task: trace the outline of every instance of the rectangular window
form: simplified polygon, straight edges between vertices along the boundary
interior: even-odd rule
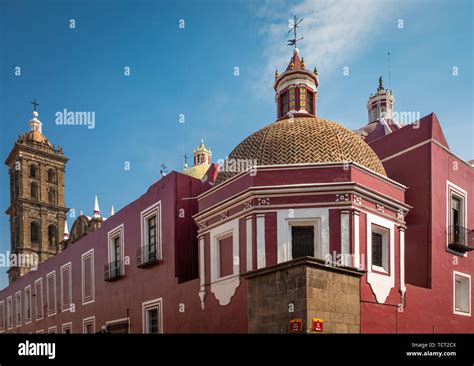
[[[21,298],[21,291],[19,291],[15,293],[15,318],[16,326],[20,326],[22,321],[21,314],[22,309]]]
[[[47,302],[48,316],[52,316],[52,315],[56,314],[56,275],[55,271],[53,271],[47,274]]]
[[[83,333],[86,334],[91,334],[95,333],[95,317],[91,317],[83,320]]]
[[[13,328],[13,301],[12,296],[9,296],[7,299],[7,329],[9,329]]]
[[[152,334],[163,333],[162,318],[162,298],[154,300],[143,303],[142,307],[143,309],[143,333]]]
[[[292,251],[291,251],[293,259],[308,256],[315,257],[315,225],[304,226],[296,225],[291,225],[291,245]]]
[[[32,318],[31,302],[32,298],[31,289],[31,285],[30,285],[25,288],[24,297],[24,302],[25,324],[31,322]]]
[[[471,279],[469,275],[463,274],[458,272],[454,272],[454,313],[462,315],[470,315],[471,309]]]
[[[61,307],[63,311],[68,310],[72,301],[72,281],[71,262],[61,266]]]
[[[447,247],[457,253],[466,253],[469,249],[470,243],[469,231],[467,228],[467,192],[461,188],[448,181],[447,182],[447,226],[446,230],[447,234]]]
[[[228,276],[233,274],[233,235],[228,235],[217,239],[218,241],[218,256],[219,256],[218,260],[219,266],[218,277],[223,277]]]
[[[94,251],[92,248],[91,250],[81,255],[82,267],[82,304],[84,305],[95,301],[95,288],[94,265]]]
[[[51,327],[49,327],[48,330],[48,334],[56,334],[57,332],[57,327],[55,326]]]
[[[129,318],[122,318],[124,319],[120,319],[112,321],[107,321],[106,324],[106,329],[108,333],[115,334],[128,334],[129,332]]]
[[[285,92],[281,94],[281,99],[280,97],[281,103],[281,116],[283,116],[287,114],[289,110],[289,106],[288,91],[285,91]]]
[[[137,251],[137,266],[142,267],[155,263],[161,260],[160,219],[160,203],[158,202],[151,206],[141,212],[141,226],[142,230],[141,237],[141,246]]]
[[[372,223],[371,240],[371,247],[372,269],[382,272],[388,272],[389,258],[389,236],[390,230],[373,224]]]
[[[109,250],[108,251],[109,263],[105,264],[104,280],[109,281],[116,280],[124,275],[124,260],[123,262],[124,252],[123,248],[124,242],[124,230],[123,224],[108,233]]]
[[[5,303],[4,301],[0,301],[0,332],[4,332],[5,330]]]
[[[307,94],[307,111],[312,114],[314,114],[314,94],[310,91],[308,89]]]
[[[43,318],[44,317],[43,310],[43,285],[42,278],[41,278],[35,281],[35,309],[36,319],[39,320]]]
[[[64,334],[68,334],[72,333],[72,322],[68,322],[70,323],[66,323],[62,325],[62,333]]]

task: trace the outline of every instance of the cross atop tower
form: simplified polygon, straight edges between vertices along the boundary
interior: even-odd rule
[[[34,107],[34,111],[38,110],[37,109],[37,106],[39,106],[39,102],[38,104],[35,98],[34,101],[30,102]]]
[[[297,36],[297,28],[299,28],[298,25],[302,22],[303,18],[299,19],[299,21],[295,14],[293,20],[290,20],[290,30],[287,32],[289,33],[293,31],[294,35],[294,38],[289,40],[287,45],[290,46],[294,46],[294,47],[296,50],[297,42],[304,39],[304,37],[302,37],[298,39]]]

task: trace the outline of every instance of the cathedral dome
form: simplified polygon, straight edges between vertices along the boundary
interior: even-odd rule
[[[40,132],[36,130],[32,131],[30,131],[26,133],[25,138],[26,141],[31,141],[47,145],[48,146],[51,148],[53,148],[53,146],[49,140]]]
[[[259,166],[273,165],[304,164],[330,162],[355,162],[366,167],[375,172],[387,176],[380,160],[373,150],[355,133],[335,122],[323,118],[309,116],[281,119],[260,129],[242,141],[230,154],[228,160],[240,162],[247,161],[253,161]],[[224,170],[217,177],[216,184],[221,183],[238,173]]]

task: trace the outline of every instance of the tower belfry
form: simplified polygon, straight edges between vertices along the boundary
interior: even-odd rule
[[[63,153],[61,147],[56,147],[43,135],[41,122],[36,108],[39,104],[35,101],[31,103],[34,105],[33,117],[29,122],[29,131],[19,136],[5,162],[9,170],[10,180],[10,204],[5,213],[10,216],[11,250],[12,257],[8,271],[10,284],[26,273],[33,267],[61,251],[59,244],[63,237],[67,210],[64,201],[64,180],[65,166],[68,160]]]

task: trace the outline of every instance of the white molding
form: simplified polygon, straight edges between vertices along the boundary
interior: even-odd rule
[[[162,224],[161,217],[162,219],[161,204],[161,200],[160,200],[141,211],[140,216],[140,231],[141,235],[140,244],[143,248],[148,242],[148,231],[146,230],[145,221],[147,219],[155,214],[156,216],[156,226],[157,224],[156,233],[156,240],[157,250],[160,258],[156,258],[162,260]]]
[[[199,270],[200,288],[199,295],[201,302],[201,309],[204,310],[205,308],[205,304],[204,300],[206,295],[205,282],[205,262],[206,264],[205,257],[205,238],[206,237],[202,236],[199,239]]]
[[[93,328],[93,330],[92,334],[96,333],[96,323],[95,316],[91,316],[91,317],[84,318],[82,322],[83,327],[83,333],[85,333],[87,323],[88,324],[92,324]]]
[[[54,270],[46,274],[46,284],[47,302],[48,306],[47,307],[47,316],[50,317],[56,315],[57,311],[57,293],[56,286],[57,288],[56,275],[56,271]],[[50,291],[49,280],[52,276],[53,279],[54,287],[53,295],[54,293],[54,306],[53,311],[50,312]]]
[[[341,242],[341,265],[352,266],[352,259],[350,251],[350,210],[340,210],[340,220]]]
[[[1,314],[1,318],[0,318],[2,321],[0,324],[0,333],[4,333],[6,330],[6,325],[7,321],[6,316],[6,311],[5,300],[1,300],[0,303]]]
[[[329,208],[296,208],[291,210],[291,216],[289,210],[277,210],[277,259],[278,263],[286,262],[292,259],[291,249],[291,237],[290,226],[291,222],[311,222],[317,225],[315,231],[315,237],[316,241],[315,246],[315,257],[323,259],[329,254]]]
[[[367,281],[370,285],[378,303],[385,303],[386,300],[391,290],[395,285],[395,246],[394,233],[395,223],[391,221],[376,215],[366,213],[366,241],[367,245],[366,249],[367,265]],[[390,256],[389,261],[389,275],[378,273],[373,271],[372,260],[372,224],[380,226],[389,230],[389,244],[388,242]]]
[[[40,329],[36,331],[36,334],[44,334],[44,329]]]
[[[354,238],[354,249],[353,247],[354,253],[354,267],[360,269],[362,269],[363,265],[361,267],[360,252],[360,214],[359,212],[354,210],[353,213],[353,224],[354,230],[353,228]]]
[[[72,302],[72,262],[70,261],[60,267],[60,295],[61,311],[63,311],[69,308]],[[69,298],[70,302],[66,305],[64,301],[64,274],[67,270],[69,274]]]
[[[146,312],[146,310],[153,308],[158,308],[159,324],[158,322],[159,326],[158,333],[162,333],[164,332],[163,325],[163,298],[161,297],[159,298],[147,301],[142,303],[142,331],[145,335],[147,333]]]
[[[31,317],[27,318],[27,309],[26,307],[27,303],[28,302],[24,301],[24,309],[23,308],[24,314],[24,323],[25,325],[31,323],[33,318],[33,314],[32,297],[32,290],[31,283],[24,288],[24,299],[25,301],[26,300],[27,294],[28,291],[29,293],[29,300],[30,312],[30,316]]]
[[[81,297],[82,301],[82,305],[84,305],[92,303],[95,301],[95,268],[94,249],[92,248],[86,252],[81,255],[81,273],[82,295]],[[90,299],[86,299],[85,297],[84,264],[86,258],[90,257],[91,263],[91,297]]]
[[[257,258],[257,270],[266,266],[266,254],[265,239],[265,213],[260,213],[256,215],[256,236]]]
[[[35,294],[35,320],[38,321],[43,319],[45,314],[44,313],[44,299],[43,292],[44,294],[43,283],[43,279],[41,276],[39,279],[35,280],[34,284]],[[41,315],[42,316],[38,317],[38,302],[40,303]],[[37,290],[37,286],[38,282],[40,285],[40,296],[38,296]]]
[[[405,272],[405,229],[401,227],[399,227],[400,255],[399,253],[400,259],[400,291],[403,297],[406,291]]]
[[[412,207],[385,194],[363,186],[356,182],[350,181],[349,182],[311,183],[288,185],[283,185],[252,187],[229,198],[226,201],[217,203],[202,211],[192,216],[198,222],[212,216],[225,210],[229,211],[236,207],[243,205],[248,198],[265,198],[299,196],[307,196],[352,193],[360,194],[365,199],[371,202],[377,203],[382,202],[388,207],[396,211],[400,208],[407,212]],[[318,206],[331,204],[332,205],[345,205],[349,202],[337,202],[332,202],[308,203],[297,204],[297,206]],[[295,204],[286,203],[279,205],[272,205],[266,206],[273,209],[279,207],[294,206]],[[243,216],[242,210],[228,217],[228,219]],[[245,211],[246,216],[255,210],[252,208]]]
[[[467,229],[468,219],[468,204],[467,206],[468,199],[468,195],[467,191],[448,180],[446,180],[446,221],[445,234],[446,244],[445,242],[446,250],[459,256],[465,257],[469,256],[467,252],[463,253],[458,252],[448,247],[449,243],[449,231],[451,211],[451,197],[452,193],[462,199],[463,207],[463,227]]]
[[[50,326],[52,327],[48,327],[47,332],[49,334],[57,334],[57,326]]]
[[[218,278],[218,263],[217,247],[219,238],[231,232],[233,239],[233,258],[238,257],[239,255],[239,219],[234,219],[210,230],[210,269],[211,291],[222,306],[227,305],[230,301],[240,283],[239,271],[240,271],[239,265],[235,265],[233,261],[233,274],[222,278]]]
[[[21,297],[22,299],[22,292],[23,291],[19,290],[15,292],[15,308],[14,321],[15,327],[20,327],[22,324],[23,319],[22,312],[23,310],[22,305],[23,303]],[[20,316],[20,320],[18,320],[18,313]],[[19,300],[19,305],[18,302],[18,298]]]
[[[11,295],[7,297],[6,302],[6,329],[9,330],[14,328],[15,318],[14,320],[13,307],[13,295]],[[9,313],[11,316],[11,325],[10,322],[10,318]]]
[[[246,270],[248,271],[252,271],[253,269],[253,216],[248,216],[250,217],[245,218],[246,226]]]
[[[119,236],[120,240],[121,261],[121,265],[122,275],[125,276],[125,246],[124,248],[125,238],[124,225],[123,223],[108,231],[107,236],[108,259],[108,263],[112,263],[112,251],[113,239]],[[114,261],[116,260],[118,259],[114,259]]]
[[[470,316],[471,316],[472,292],[472,289],[471,276],[472,275],[456,271],[453,271],[453,313],[457,315]],[[469,282],[469,297],[468,295],[469,303],[469,313],[456,310],[455,304],[456,300],[455,301],[456,292],[455,290],[456,286],[455,282],[456,276],[458,276],[468,278]]]

